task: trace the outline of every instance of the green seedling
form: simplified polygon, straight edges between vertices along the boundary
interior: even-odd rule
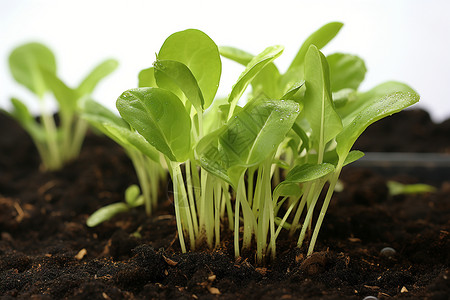
[[[139,187],[136,185],[130,185],[125,192],[125,202],[121,202],[110,204],[101,208],[96,211],[88,218],[86,222],[87,226],[92,227],[98,226],[100,224],[111,219],[116,215],[122,213],[127,212],[136,207],[144,205],[144,199],[143,195],[141,195]]]
[[[387,184],[388,189],[391,196],[394,196],[404,194],[416,194],[429,193],[436,192],[436,188],[430,185],[424,184],[418,183],[420,184],[403,184],[399,182],[393,181],[388,181]]]
[[[127,90],[118,99],[116,105],[121,117],[113,121],[100,122],[107,130],[116,132],[115,138],[147,157],[162,158],[172,179],[174,205],[179,239],[183,252],[203,244],[213,247],[219,245],[221,229],[234,231],[234,249],[236,257],[256,246],[256,262],[263,263],[267,257],[275,258],[277,237],[285,229],[293,240],[298,233],[297,246],[301,248],[310,232],[308,254],[312,253],[325,215],[343,167],[363,156],[361,151],[351,150],[356,140],[369,125],[417,102],[419,97],[409,86],[396,82],[389,82],[364,92],[357,90],[366,73],[364,62],[356,56],[339,53],[326,56],[320,51],[339,31],[343,24],[335,22],[326,25],[308,37],[285,73],[280,72],[273,61],[282,54],[283,46],[271,46],[254,56],[237,48],[221,47],[220,54],[244,65],[244,69],[226,99],[215,99],[222,67],[218,47],[205,33],[191,29],[172,34],[163,44],[152,67],[142,70],[139,75],[139,88]],[[314,220],[314,211],[323,189],[327,189],[318,218]],[[252,89],[245,104],[240,106],[242,96],[250,85]],[[100,117],[91,115],[90,120]]]
[[[80,84],[77,88],[70,88],[57,76],[55,56],[50,49],[40,43],[28,43],[13,50],[9,57],[9,65],[13,78],[33,93],[38,99],[40,107],[40,123],[33,117],[25,103],[16,98],[11,99],[13,109],[10,113],[24,128],[30,135],[36,145],[42,161],[44,169],[49,170],[59,169],[67,162],[77,157],[80,151],[87,128],[86,120],[79,118],[79,110],[83,105],[84,101],[89,98],[98,82],[115,70],[118,64],[115,60],[106,60],[95,68]],[[60,121],[58,125],[52,114],[48,111],[46,95],[48,91],[52,93],[57,102]]]
[[[92,100],[88,100],[85,104],[82,116],[92,126],[119,144],[125,151],[132,162],[142,191],[142,195],[144,199],[146,212],[149,215],[157,207],[160,184],[166,181],[167,168],[164,167],[165,162],[161,162],[160,156],[157,150],[152,146],[148,144],[144,138],[131,128],[129,124],[104,106]]]

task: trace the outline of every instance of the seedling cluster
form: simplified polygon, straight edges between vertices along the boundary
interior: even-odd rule
[[[234,249],[236,257],[241,256],[241,251],[256,248],[256,258],[259,263],[276,256],[277,238],[284,229],[300,248],[308,241],[308,254],[312,253],[325,215],[342,169],[346,165],[362,157],[363,153],[352,149],[353,144],[366,128],[376,121],[399,111],[417,102],[420,98],[409,86],[398,82],[386,82],[364,92],[357,90],[367,71],[363,59],[353,55],[337,53],[326,56],[320,51],[341,29],[342,23],[334,22],[325,25],[306,39],[286,72],[280,72],[273,61],[283,53],[283,46],[271,46],[256,55],[231,47],[218,47],[210,37],[198,30],[190,29],[172,34],[165,40],[152,67],[142,70],[139,75],[139,87],[123,92],[116,104],[120,117],[92,100],[84,105],[83,118],[124,147],[135,165],[143,195],[140,199],[134,187],[125,203],[116,204],[117,211],[126,211],[132,207],[145,203],[148,214],[157,204],[159,182],[165,180],[165,174],[170,174],[173,184],[173,197],[179,240],[183,252],[205,245],[212,248],[220,244],[222,230],[234,231]],[[222,69],[221,55],[244,65],[243,70],[226,99],[216,97]],[[110,216],[112,211],[104,208],[92,215],[90,225],[94,225]],[[317,219],[312,218],[319,203],[323,203]],[[251,90],[245,99],[241,99],[249,85]],[[322,189],[326,189],[323,201],[319,200]]]
[[[28,43],[14,49],[9,58],[9,64],[12,75],[16,81],[24,86],[34,94],[39,102],[41,122],[37,121],[23,102],[16,98],[10,99],[13,106],[11,114],[23,127],[29,134],[33,140],[40,154],[44,169],[49,170],[58,170],[67,162],[78,156],[87,130],[87,122],[79,117],[84,102],[92,93],[98,82],[115,70],[118,64],[114,59],[106,60],[96,67],[80,84],[77,88],[70,88],[57,76],[55,56],[50,49],[40,43]],[[57,102],[59,109],[59,125],[55,121],[53,116],[49,111],[47,97],[48,92],[52,93]]]

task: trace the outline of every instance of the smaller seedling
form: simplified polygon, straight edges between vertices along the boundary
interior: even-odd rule
[[[424,184],[404,184],[394,181],[388,181],[387,184],[388,189],[391,196],[394,196],[404,194],[417,194],[435,192],[436,188],[430,185]]]
[[[23,127],[30,135],[34,142],[41,157],[44,169],[49,170],[59,169],[68,161],[78,156],[87,130],[87,122],[79,117],[78,111],[83,104],[84,100],[90,96],[99,81],[116,69],[118,63],[114,59],[106,60],[95,68],[81,83],[78,87],[74,89],[67,86],[56,74],[56,63],[54,55],[50,49],[40,43],[28,43],[13,50],[9,57],[9,65],[13,78],[32,92],[38,98],[40,106],[40,121],[36,120],[23,102],[16,98],[11,99],[13,109],[10,113]],[[47,92],[51,92],[56,100],[59,107],[59,125],[55,120],[53,116],[48,110],[46,97]]]
[[[125,192],[125,202],[120,202],[111,204],[103,207],[94,212],[86,221],[87,226],[92,227],[98,226],[100,224],[111,219],[117,214],[130,211],[133,208],[144,205],[144,197],[141,195],[139,187],[136,185],[130,185]]]

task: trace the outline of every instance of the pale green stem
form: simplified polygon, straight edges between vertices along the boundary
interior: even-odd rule
[[[214,190],[214,195],[215,213],[214,211],[215,222],[214,226],[215,232],[215,246],[218,246],[220,243],[220,216],[222,192],[220,183],[216,178],[214,185],[215,189]]]
[[[324,218],[329,204],[331,199],[342,168],[342,164],[338,164],[338,166],[331,180],[330,179],[330,184],[327,193],[321,210],[317,221],[314,230],[309,247],[307,255],[311,255],[313,253],[315,244]]]
[[[46,140],[49,152],[48,159],[49,157],[48,165],[46,166],[49,170],[53,170],[61,168],[63,164],[61,153],[59,147],[57,133],[57,128],[53,116],[46,113],[44,109],[42,109],[41,120],[46,132],[47,138]]]
[[[180,169],[176,162],[171,165],[173,174],[173,177],[174,201],[175,212],[177,229],[180,242],[180,245],[183,253],[187,252],[186,251],[186,248],[184,239],[184,235],[181,217],[179,198],[179,193],[178,189],[179,189],[178,177],[176,169]]]
[[[78,118],[76,122],[76,124],[74,134],[72,139],[71,154],[70,159],[72,159],[78,156],[81,150],[82,145],[85,137],[88,126],[88,123],[83,119]]]
[[[312,196],[313,194],[312,200],[309,207],[308,208],[307,214],[303,224],[301,232],[298,240],[297,247],[301,247],[306,234],[306,230],[311,222],[315,206],[320,195],[320,192],[325,182],[325,180],[321,179],[320,178],[318,184],[314,186]]]
[[[244,172],[240,177],[238,183],[237,191],[236,195],[235,206],[234,227],[234,244],[235,256],[237,259],[240,255],[239,238],[239,217],[240,203],[243,192],[242,191],[244,188],[244,176]]]
[[[234,217],[232,208],[231,199],[230,195],[228,191],[229,189],[229,185],[225,183],[223,183],[224,185],[223,189],[224,197],[226,203],[226,207],[228,219],[229,227],[230,230],[233,230],[233,219]]]
[[[208,245],[211,249],[213,245],[214,231],[214,178],[209,175],[206,181],[205,203],[203,212],[205,216],[205,224],[204,228],[206,235]]]
[[[313,183],[309,182],[305,184],[305,191],[302,197],[293,220],[291,226],[289,233],[289,237],[291,238],[295,232],[298,226],[300,218],[302,213],[308,197],[310,197],[310,192],[312,188],[312,184]]]
[[[275,239],[277,238],[284,224],[292,211],[294,207],[297,202],[292,202],[294,203],[291,203],[288,209],[283,217],[283,218],[280,223],[275,234]]]
[[[253,204],[253,200],[254,182],[254,176],[256,169],[257,168],[251,167],[250,167],[247,172],[247,200],[250,206],[254,205]]]
[[[199,229],[196,211],[196,206],[193,191],[196,187],[192,185],[192,180],[191,173],[192,173],[190,160],[187,160],[185,163],[186,177],[187,191],[190,209],[192,216],[192,221],[194,228],[195,235],[198,235],[199,231]]]
[[[177,200],[178,201],[174,203],[180,202],[177,204],[183,207],[184,214],[181,215],[185,217],[184,223],[187,228],[187,232],[189,236],[190,242],[190,248],[195,251],[195,236],[193,228],[192,219],[189,206],[187,202],[187,194],[181,170],[179,163],[172,163],[174,183],[175,187],[175,177],[176,181],[178,187],[176,191],[174,190],[175,195]]]
[[[146,165],[142,154],[133,150],[128,152],[128,154],[134,166],[140,186],[141,186],[142,194],[144,197],[145,209],[147,215],[151,215],[152,211],[152,201],[150,195],[150,191],[148,174],[146,169]]]

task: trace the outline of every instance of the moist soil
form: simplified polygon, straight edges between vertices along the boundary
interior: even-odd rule
[[[56,172],[41,172],[37,152],[27,134],[9,117],[0,113],[0,299],[291,299],[362,299],[370,295],[382,299],[450,299],[449,243],[450,225],[450,176],[437,185],[436,193],[389,196],[386,180],[395,180],[405,183],[416,183],[415,174],[403,174],[392,177],[383,177],[371,170],[348,166],[341,175],[343,191],[335,193],[320,233],[315,254],[309,257],[285,237],[279,237],[277,260],[257,266],[251,253],[237,260],[233,257],[232,236],[225,228],[222,232],[223,242],[216,250],[201,249],[197,252],[181,253],[177,237],[174,211],[170,194],[161,191],[159,209],[149,218],[141,208],[119,215],[95,228],[85,226],[87,217],[99,207],[122,200],[126,188],[137,181],[132,164],[120,147],[104,137],[89,133],[79,158]],[[450,152],[450,121],[434,124],[424,110],[407,110],[375,124],[359,139],[356,148],[365,151]],[[166,191],[169,183],[160,189]]]

